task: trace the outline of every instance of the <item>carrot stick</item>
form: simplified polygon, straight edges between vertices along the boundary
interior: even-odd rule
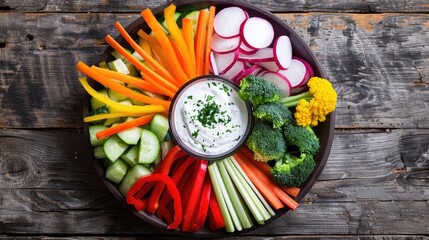
[[[175,53],[182,68],[185,69],[187,68],[186,63],[183,57],[181,56],[180,51],[178,47],[176,42],[174,40],[170,39],[170,41]]]
[[[76,68],[81,72],[85,74],[106,87],[111,89],[132,99],[143,102],[148,104],[159,105],[163,106],[165,109],[169,109],[171,102],[164,100],[147,96],[134,91],[118,83],[111,79],[106,77],[98,72],[93,70],[88,66],[82,62],[78,62]]]
[[[253,163],[257,161],[250,160],[247,160],[247,165],[252,169],[257,178],[259,178],[266,186],[266,187],[270,188],[281,201],[291,209],[294,210],[298,205],[298,203],[291,198],[268,176],[263,173],[263,171],[258,168],[258,167]],[[239,155],[241,154],[237,154],[235,155]]]
[[[147,62],[153,67],[158,74],[167,80],[171,82],[176,82],[176,81],[168,71],[162,66],[148,53],[141,48],[131,37],[122,26],[119,22],[115,22],[115,26],[119,32],[135,51]]]
[[[142,63],[131,54],[122,47],[119,43],[114,40],[111,36],[107,35],[105,38],[105,41],[123,56],[141,71],[147,73],[145,74],[149,75],[158,81],[164,86],[171,91],[175,92],[178,90],[178,86],[174,83],[170,82],[162,77],[144,64]]]
[[[172,98],[174,97],[176,91],[174,91],[174,92],[168,89],[163,85],[150,76],[145,73],[146,72],[141,72],[141,74],[145,80],[146,80],[156,87],[160,89],[166,95]]]
[[[174,18],[174,14],[176,9],[176,5],[172,4],[170,6],[164,9],[165,20],[170,34],[174,40],[181,55],[183,59],[185,64],[185,68],[187,73],[190,78],[194,78],[196,75],[195,69],[195,65],[192,65],[192,62],[189,49],[184,39],[184,37]]]
[[[139,46],[145,51],[149,54],[152,55],[152,50],[147,40],[141,37],[139,37]]]
[[[146,33],[142,30],[139,30],[137,33],[138,35],[149,43],[152,49],[153,53],[157,59],[159,63],[168,69],[169,69],[170,72],[172,72],[172,70],[168,60],[168,58],[162,49],[161,45],[159,43],[155,37],[150,35]]]
[[[196,68],[197,76],[199,76],[203,74],[204,63],[205,49],[205,44],[207,28],[207,20],[208,12],[205,10],[201,10],[199,15],[196,34],[195,41],[195,46],[196,64]]]
[[[187,46],[190,53],[191,60],[194,67],[195,69],[195,53],[194,40],[194,36],[193,29],[192,20],[188,18],[183,18],[182,21],[182,33]],[[196,68],[195,70],[195,75],[196,73]]]
[[[153,118],[155,114],[150,114],[148,115],[142,116],[138,118],[128,121],[119,124],[106,129],[98,132],[96,134],[97,138],[100,139],[111,136],[111,135],[136,127],[150,123],[150,122]]]
[[[271,172],[270,174],[271,168],[267,163],[265,163],[254,160],[250,161],[266,175],[266,176],[271,177]],[[283,191],[290,195],[294,197],[297,197],[300,191],[300,188],[296,187],[293,187],[279,186]],[[242,154],[247,158],[249,159],[253,159],[253,154],[249,148],[245,147],[239,152]]]
[[[181,67],[173,48],[167,36],[159,23],[155,17],[150,9],[147,9],[143,11],[142,10],[141,15],[152,30],[155,34],[155,36],[160,44],[162,48],[166,53],[169,58],[172,69],[172,73],[179,81],[179,82],[183,83],[187,82],[190,78],[186,74]]]
[[[151,48],[153,48],[153,46],[161,47],[161,46],[155,37],[148,34],[142,30],[140,29],[137,33],[137,35],[147,41]]]
[[[131,85],[140,89],[147,90],[151,92],[161,94],[165,94],[161,91],[156,87],[147,81],[144,80],[139,78],[134,77],[118,72],[102,68],[96,66],[92,66],[91,68],[105,76],[113,79],[118,80]]]
[[[96,99],[100,101],[109,106],[109,111],[116,113],[121,112],[119,113],[141,114],[141,115],[148,114],[165,111],[164,107],[160,105],[133,106],[124,105],[112,100],[108,97],[98,92],[90,86],[85,77],[83,77],[78,79],[88,94],[89,94]]]
[[[264,197],[267,201],[273,208],[277,210],[284,207],[282,203],[278,197],[271,188],[266,182],[262,181],[262,179],[258,177],[253,166],[246,161],[249,161],[243,158],[238,154],[234,154],[234,158],[247,175]]]
[[[213,6],[212,5],[209,9],[209,14],[207,26],[207,30],[205,46],[204,59],[203,75],[204,74],[209,74],[210,68],[210,63],[209,56],[211,49],[211,41],[213,33],[213,25],[216,8]]]

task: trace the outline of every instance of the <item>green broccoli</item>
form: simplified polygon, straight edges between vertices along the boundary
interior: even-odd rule
[[[287,146],[296,146],[299,148],[299,152],[314,155],[316,154],[320,147],[319,139],[316,135],[313,130],[310,126],[304,127],[300,127],[293,122],[283,126],[283,135]]]
[[[292,186],[299,187],[305,182],[308,177],[313,171],[316,165],[312,155],[303,153],[302,152],[299,158],[287,152],[282,159],[277,160],[275,165],[270,171],[272,179],[277,183],[283,186],[292,187]]]
[[[251,101],[254,105],[258,106],[260,104],[268,102],[274,102],[280,99],[281,95],[280,90],[276,84],[269,82],[263,78],[251,75],[250,75],[240,81],[240,88],[239,95],[243,100],[247,100]]]
[[[247,145],[254,153],[254,159],[259,161],[266,162],[270,160],[281,158],[284,154],[286,150],[286,146],[281,132],[273,128],[270,124],[260,121],[256,121],[252,132],[249,137],[247,141]]]
[[[294,121],[293,116],[291,112],[287,107],[280,103],[276,102],[271,102],[273,103],[266,103],[258,106],[254,112],[253,113],[254,116],[262,120],[268,121],[273,123],[273,127],[276,129],[281,127],[286,124],[288,124]]]

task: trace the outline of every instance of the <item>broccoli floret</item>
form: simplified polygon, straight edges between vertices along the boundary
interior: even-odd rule
[[[258,106],[260,104],[268,102],[274,102],[280,99],[281,95],[280,90],[276,84],[269,82],[263,78],[251,75],[250,75],[240,81],[240,88],[239,95],[243,100],[247,100],[251,101],[254,105]]]
[[[319,139],[314,132],[310,126],[304,127],[297,126],[295,122],[288,124],[284,125],[283,130],[283,135],[287,146],[297,146],[300,153],[306,153],[312,155],[316,154],[320,147]]]
[[[312,155],[308,154],[302,153],[299,158],[287,152],[282,159],[277,160],[275,165],[270,172],[272,177],[275,182],[283,186],[292,187],[292,186],[299,187],[305,182],[308,177],[313,171],[316,165]]]
[[[270,124],[260,121],[256,121],[252,132],[249,137],[247,141],[247,145],[254,153],[254,159],[259,161],[266,162],[270,160],[281,158],[284,154],[286,150],[286,146],[281,132],[273,128]]]
[[[287,107],[280,103],[276,102],[271,102],[273,103],[266,103],[258,106],[254,112],[253,113],[254,116],[262,120],[268,121],[273,123],[273,127],[276,129],[281,127],[286,124],[288,124],[294,121],[293,116],[291,112]]]

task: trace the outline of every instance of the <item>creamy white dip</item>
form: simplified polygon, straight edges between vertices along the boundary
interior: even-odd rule
[[[197,82],[185,89],[176,101],[176,105],[173,112],[174,116],[174,123],[177,134],[176,138],[180,138],[183,143],[189,148],[198,154],[207,155],[215,155],[222,154],[231,150],[239,144],[241,139],[245,133],[249,123],[248,114],[248,110],[245,103],[239,96],[237,91],[229,85],[221,81],[213,80],[206,80]]]

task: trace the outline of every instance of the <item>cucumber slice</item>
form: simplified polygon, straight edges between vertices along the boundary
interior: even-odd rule
[[[141,136],[142,130],[140,127],[133,127],[135,128],[128,129],[121,132],[117,133],[118,137],[126,143],[130,145],[136,145],[138,142]],[[135,119],[130,117],[125,121],[129,121]]]
[[[136,105],[143,106],[147,104],[133,99],[130,99],[133,104],[134,105]],[[134,91],[140,93],[144,93],[139,89],[134,88],[130,85],[128,85],[130,89]]]
[[[150,130],[156,134],[160,142],[164,141],[166,135],[169,129],[169,125],[168,118],[160,114],[156,114],[152,120],[150,124]]]
[[[136,58],[141,62],[145,61],[141,55],[136,51],[134,51],[132,55]]]
[[[107,158],[103,158],[102,161],[103,166],[107,168],[109,166],[114,163],[109,159]]]
[[[156,134],[151,131],[142,128],[142,132],[140,142],[140,148],[139,152],[138,161],[140,163],[152,163],[157,160],[157,159],[160,154],[160,147],[161,149],[160,142]]]
[[[102,125],[90,125],[89,128],[89,132],[90,142],[92,146],[96,146],[104,144],[106,142],[107,138],[98,139],[96,136],[96,133],[103,130],[107,129],[108,128]]]
[[[126,99],[121,101],[118,103],[125,105],[132,106],[133,104],[130,99]]]
[[[161,144],[161,156],[163,160],[167,154],[175,145],[176,144],[172,141],[163,141]]]
[[[115,161],[125,152],[128,147],[129,146],[118,137],[119,136],[113,135],[107,139],[103,146],[104,151],[108,159],[112,160],[110,161]]]
[[[107,157],[105,153],[102,145],[98,145],[100,146],[95,146],[94,149],[94,157],[97,159],[103,159]]]
[[[124,197],[128,191],[135,182],[141,177],[145,175],[151,174],[151,171],[143,165],[138,164],[131,167],[131,168],[126,174],[124,178],[122,180],[119,186],[119,190]]]
[[[105,177],[109,180],[115,183],[120,183],[122,179],[123,179],[127,172],[128,166],[125,162],[119,159],[118,158],[113,164],[108,167],[107,166]]]
[[[120,158],[130,166],[133,166],[137,164],[138,163],[139,145],[134,145],[125,152]]]
[[[91,96],[90,101],[91,109],[94,110],[99,108],[103,106],[104,106],[106,105],[102,102],[92,97]],[[101,90],[97,92],[106,96],[108,96],[107,89],[101,89]]]
[[[100,114],[104,114],[109,113],[108,107],[105,105],[103,106],[102,106],[91,111],[87,114],[87,116],[91,116]]]
[[[120,59],[124,61],[124,62],[128,62],[127,61],[124,56],[119,53],[115,50],[111,52],[111,55],[116,59]],[[127,49],[125,49],[127,52],[132,53],[131,50]]]
[[[108,63],[108,66],[111,70],[119,72],[125,74],[129,74],[129,71],[123,60],[119,59],[117,59],[113,61]]]
[[[106,61],[103,61],[99,63],[99,66],[100,68],[109,69]]]
[[[135,77],[139,76],[139,72],[137,70],[134,66],[134,65],[129,62],[126,62],[125,64],[129,72],[128,76],[129,75]]]
[[[127,99],[128,97],[111,89],[109,89],[107,90],[109,98],[113,100],[114,101],[121,101]]]

